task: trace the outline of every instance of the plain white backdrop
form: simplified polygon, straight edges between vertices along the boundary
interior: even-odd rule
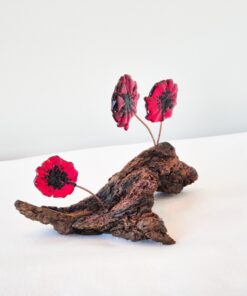
[[[1,160],[89,147],[151,141],[145,129],[133,118],[128,132],[117,128],[110,111],[110,99],[117,80],[123,74],[128,73],[138,82],[140,97],[138,113],[145,116],[143,96],[147,95],[154,83],[163,79],[172,78],[179,86],[178,103],[173,117],[165,122],[165,131],[161,140],[214,135],[247,131],[247,102],[246,74],[247,32],[246,1],[235,0],[231,1],[216,0],[198,1],[157,0],[147,1],[115,0],[93,1],[66,1],[0,0],[0,156]],[[157,125],[150,123],[151,127],[157,130]]]

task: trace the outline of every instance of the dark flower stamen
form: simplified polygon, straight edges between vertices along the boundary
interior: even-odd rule
[[[122,97],[125,103],[123,109],[120,111],[125,115],[127,113],[133,113],[131,112],[135,113],[135,106],[133,102],[132,101],[131,95],[127,93],[127,94],[124,93],[119,95],[123,96]]]
[[[58,156],[52,156],[42,163],[42,165],[36,169],[36,176],[34,180],[35,185],[43,194],[47,196],[60,197],[65,197],[73,192],[75,187],[77,187],[89,193],[95,197],[102,208],[104,208],[104,204],[100,198],[92,192],[84,187],[80,186],[76,184],[78,173],[71,162],[67,162]]]
[[[126,131],[128,128],[130,119],[135,115],[136,111],[137,102],[139,98],[139,95],[137,91],[137,86],[136,82],[132,80],[131,76],[126,74],[119,79],[118,83],[115,88],[112,96],[112,100],[111,109],[113,117],[116,122],[118,127],[123,127]]]
[[[167,118],[171,117],[172,115],[173,109],[176,104],[177,94],[178,89],[176,84],[170,79],[166,80],[163,80],[155,84],[151,90],[149,96],[145,98],[147,114],[146,119],[152,122],[162,122]]]
[[[60,170],[58,166],[56,164],[52,169],[48,171],[48,175],[46,177],[48,186],[51,186],[56,189],[61,189],[64,185],[69,183],[69,181],[68,174],[65,172]]]
[[[42,165],[36,169],[36,176],[34,180],[35,185],[43,194],[47,196],[60,197],[65,197],[73,192],[76,185],[78,174],[77,170],[74,168],[73,163],[64,160],[58,156],[52,156],[42,163]]]
[[[159,105],[162,111],[163,116],[164,114],[167,110],[168,109],[172,109],[174,107],[172,99],[170,97],[170,93],[171,95],[170,91],[164,91],[161,96],[159,96],[160,103]]]

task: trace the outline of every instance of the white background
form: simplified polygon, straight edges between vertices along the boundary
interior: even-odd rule
[[[133,118],[128,132],[117,128],[110,114],[110,100],[113,89],[120,75],[129,72],[138,83],[141,96],[138,113],[144,116],[144,104],[141,97],[147,95],[153,84],[162,79],[173,78],[179,87],[178,105],[175,110],[173,118],[165,122],[166,133],[162,139],[193,137],[247,131],[246,101],[247,35],[246,1],[235,0],[231,1],[210,0],[204,1],[166,1],[162,0],[142,1],[127,0],[123,1],[110,0],[98,1],[66,1],[0,0],[0,160],[95,146],[149,141],[146,130]]]
[[[2,162],[0,166],[0,195],[1,199],[0,232],[0,296],[159,296],[247,296],[247,253],[247,200],[246,195],[247,133],[233,135],[185,140],[172,141],[180,158],[196,168],[199,174],[199,180],[186,188],[178,195],[156,194],[153,210],[162,218],[171,236],[176,240],[176,244],[169,246],[150,241],[131,242],[121,238],[115,238],[110,235],[59,235],[50,225],[46,225],[26,219],[15,210],[14,203],[18,198],[36,205],[46,205],[63,206],[76,203],[88,194],[76,189],[73,194],[64,199],[48,198],[42,195],[32,184],[35,169],[45,158],[40,156],[12,161]],[[79,172],[78,184],[85,184],[95,192],[106,183],[107,179],[141,151],[150,145],[146,144],[124,145],[66,152],[60,155],[65,159],[72,160]],[[97,165],[97,173],[92,163],[92,158]]]

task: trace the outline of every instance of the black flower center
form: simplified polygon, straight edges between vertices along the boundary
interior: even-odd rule
[[[164,91],[160,97],[159,95],[160,104],[159,104],[163,114],[167,111],[168,108],[171,109],[174,107],[173,102],[170,96],[170,91]]]
[[[65,184],[69,183],[69,181],[68,174],[60,169],[56,164],[52,169],[48,171],[48,175],[46,177],[48,186],[51,186],[55,188],[56,189],[61,189]]]
[[[131,95],[127,93],[128,94],[123,93],[125,94],[121,94],[122,97],[125,103],[123,107],[122,111],[124,114],[129,113],[135,112],[134,111],[134,104],[132,100]]]
[[[119,94],[120,93],[116,92],[113,94],[112,101],[112,110],[113,112],[117,110],[118,109],[117,100],[118,96],[121,96],[123,98],[124,102],[124,104],[120,111],[121,112],[119,113],[124,115],[130,113],[135,112],[135,105],[132,99],[132,98],[131,94],[127,93],[123,93]]]

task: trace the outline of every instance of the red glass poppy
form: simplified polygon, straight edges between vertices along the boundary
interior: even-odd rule
[[[129,124],[130,119],[133,117],[136,112],[136,108],[138,99],[139,99],[139,95],[137,91],[137,83],[133,80],[132,79],[130,75],[125,74],[125,75],[120,78],[117,85],[116,85],[112,98],[112,104],[111,109],[113,116],[114,120],[118,123],[117,124],[118,127],[122,127],[126,130],[128,130]]]
[[[172,116],[172,111],[177,101],[177,93],[178,89],[176,84],[170,79],[166,80],[164,80],[159,82],[155,84],[150,92],[149,96],[144,98],[144,99],[146,103],[146,108],[147,112],[146,119],[153,122],[162,122],[163,120]]]
[[[47,196],[60,197],[65,197],[73,192],[77,181],[78,173],[74,166],[72,162],[68,162],[64,160],[58,156],[53,156],[43,162],[41,166],[36,169],[36,176],[34,180],[35,185],[43,194]]]

